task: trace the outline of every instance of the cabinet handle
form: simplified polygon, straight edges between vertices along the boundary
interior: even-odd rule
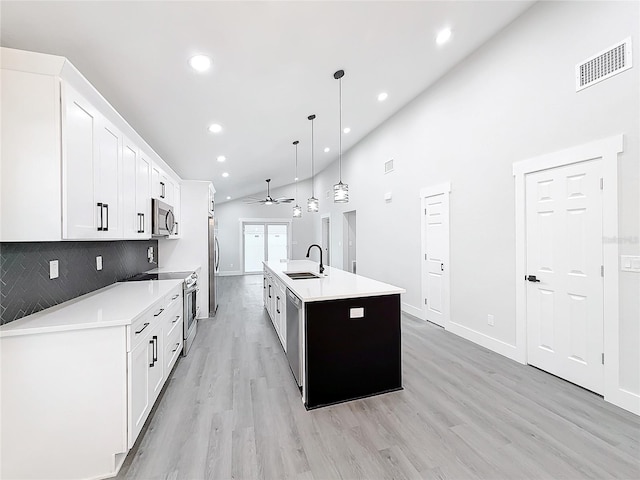
[[[158,313],[154,314],[154,317],[156,317],[160,315],[164,310],[164,308],[161,308]]]
[[[138,213],[138,221],[139,223],[138,228],[139,226],[137,233],[144,233],[144,214],[142,213]]]
[[[266,289],[266,278],[263,277],[263,289]]]
[[[164,182],[160,182],[161,190],[160,196],[161,198],[165,198],[165,186]]]
[[[97,206],[100,210],[100,220],[98,228],[97,226],[97,231],[103,231],[103,204],[99,202],[98,201]]]
[[[179,222],[175,222],[175,235],[179,235]]]
[[[140,334],[141,332],[149,326],[149,323],[144,323],[144,325],[142,329],[138,331],[135,332],[136,335]]]
[[[152,336],[154,348],[153,351],[154,358],[153,356],[153,363],[156,364],[154,363],[158,360],[157,345],[157,341],[158,337],[156,336]]]
[[[172,353],[176,352],[177,348],[178,349],[180,345],[179,343],[176,343],[176,345],[174,349],[173,348]]]
[[[276,298],[276,309],[278,314],[281,313],[279,308],[279,304],[280,298],[278,295]]]
[[[268,297],[271,298],[272,298],[271,293],[271,286],[269,283],[268,288]]]
[[[103,204],[103,206],[106,210],[106,227],[103,228],[103,231],[108,231],[109,229],[109,205],[107,204]]]
[[[179,314],[178,317],[177,315],[174,321],[172,321],[172,323],[176,323],[180,318]]]
[[[155,348],[155,339],[156,337],[154,335],[153,339],[150,340],[149,343],[152,347],[152,355],[151,362],[149,365],[149,367],[153,367],[155,363],[155,356],[154,352]]]
[[[171,302],[172,301],[176,299],[181,295],[177,294],[175,295],[171,298]]]

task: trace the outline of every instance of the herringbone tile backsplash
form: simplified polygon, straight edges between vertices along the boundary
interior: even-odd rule
[[[147,261],[147,250],[150,245],[154,248],[154,263],[158,258],[158,240],[141,240],[135,241],[88,242],[48,242],[0,243],[0,324],[4,324],[79,296],[156,267]],[[49,264],[51,260],[59,260],[59,278],[49,280]],[[102,256],[103,270],[97,271],[96,265],[96,256]]]

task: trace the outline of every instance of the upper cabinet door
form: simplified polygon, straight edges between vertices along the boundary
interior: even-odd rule
[[[138,148],[128,139],[124,137],[122,149],[122,184],[123,206],[122,210],[123,216],[123,238],[128,239],[137,238],[140,233],[143,229],[142,224],[143,219],[137,210],[137,190],[136,186],[137,180],[137,173],[139,153]]]
[[[62,133],[63,168],[63,239],[121,239],[123,234],[122,221],[122,136],[89,102],[67,85],[63,83],[63,110]]]
[[[92,105],[67,85],[63,83],[62,98],[63,102],[62,117],[62,129],[63,217],[63,239],[89,239],[98,236],[97,230],[101,216],[104,216],[104,209],[98,205],[94,196],[95,167],[97,163],[98,151],[98,143],[94,135],[98,129],[97,124],[99,115]]]
[[[112,125],[103,118],[99,125],[98,139],[99,147],[98,164],[95,170],[95,193],[96,205],[101,202],[103,207],[102,226],[99,237],[118,239],[123,237],[122,206],[122,134]]]
[[[136,189],[136,213],[141,215],[141,221],[142,231],[138,233],[140,238],[151,238],[151,184],[152,164],[150,160],[146,158],[141,151],[137,158]]]

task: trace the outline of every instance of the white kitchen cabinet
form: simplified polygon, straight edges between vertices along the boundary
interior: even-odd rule
[[[62,83],[63,113],[62,119],[63,227],[63,239],[120,239],[123,233],[121,217],[122,191],[122,134],[109,122],[85,99],[71,87]]]
[[[181,213],[181,187],[178,183],[173,184],[169,182],[173,187],[173,194],[172,203],[175,219],[175,223],[174,228],[169,238],[180,238],[182,234]]]
[[[123,220],[123,239],[147,239],[151,237],[150,223],[151,209],[151,163],[131,140],[124,138],[122,151],[123,179],[123,206],[122,210]]]
[[[127,361],[129,375],[128,382],[129,410],[128,415],[129,419],[128,438],[128,447],[131,449],[142,428],[151,409],[152,403],[150,398],[149,377],[150,372],[149,365],[152,355],[148,332],[144,337],[144,341],[140,342],[132,351],[128,353],[128,363]]]
[[[150,238],[151,220],[150,190],[151,158],[156,166],[154,190],[163,183],[162,199],[171,205],[179,179],[163,161],[149,148],[141,138],[67,59],[61,57],[0,47],[1,76],[0,81],[1,146],[0,185],[0,241],[118,240],[125,238]],[[128,196],[134,184],[136,193],[135,205],[132,197]],[[137,165],[134,171],[131,162],[135,155]],[[23,192],[35,192],[25,196]]]
[[[168,306],[167,309],[165,324],[164,328],[165,338],[164,363],[165,381],[167,380],[182,350],[183,344],[183,312],[182,308],[183,304],[182,297],[178,296],[175,300],[173,306]]]
[[[209,186],[208,195],[208,212],[210,216],[214,216],[215,208],[215,202],[214,200],[215,190],[212,184]]]

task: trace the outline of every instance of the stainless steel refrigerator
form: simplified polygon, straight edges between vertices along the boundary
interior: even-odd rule
[[[208,247],[209,293],[209,317],[214,317],[218,307],[217,279],[219,267],[219,245],[217,237],[217,227],[214,216],[209,216],[208,235]]]

